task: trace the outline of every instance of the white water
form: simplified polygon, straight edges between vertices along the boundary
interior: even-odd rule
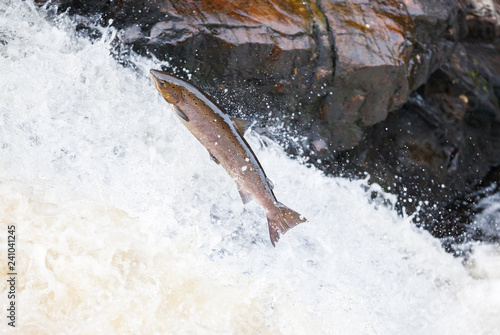
[[[144,59],[136,59],[140,74],[117,64],[109,54],[107,38],[93,44],[75,35],[72,25],[64,16],[50,24],[32,4],[15,0],[0,3],[0,228],[0,280],[7,278],[6,242],[8,225],[17,225],[17,328],[8,327],[5,312],[8,304],[6,286],[0,293],[0,333],[33,334],[500,334],[500,251],[493,246],[478,246],[467,265],[447,254],[429,234],[414,228],[409,218],[399,218],[394,210],[369,201],[366,182],[327,177],[290,159],[276,145],[250,132],[247,137],[274,185],[277,198],[310,220],[283,236],[275,249],[270,245],[264,212],[255,201],[244,206],[231,179],[222,168],[211,162],[205,149],[183,127],[156,91],[146,73],[159,65]]]
[[[476,209],[480,211],[475,218],[473,227],[480,232],[482,236],[493,239],[500,237],[500,193],[495,193],[484,198],[477,204]]]

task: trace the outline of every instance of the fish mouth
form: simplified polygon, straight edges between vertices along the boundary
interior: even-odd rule
[[[163,71],[152,69],[150,71],[150,75],[156,79],[159,80],[163,80],[167,82],[171,82],[174,83],[179,86],[183,86],[185,84],[183,80],[176,76],[172,74]]]
[[[150,75],[153,81],[155,87],[160,93],[166,101],[172,104],[179,102],[181,98],[180,94],[176,94],[176,83],[179,79],[165,72],[157,70],[151,69],[150,71]]]
[[[157,89],[158,91],[159,89],[159,82],[157,74],[159,73],[159,71],[152,69],[150,71],[150,76],[154,84]]]
[[[154,78],[160,77],[159,76],[161,72],[157,70],[153,69],[151,69],[150,72],[150,76],[152,76]]]

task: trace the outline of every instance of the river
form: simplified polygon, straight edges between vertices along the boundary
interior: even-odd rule
[[[148,75],[150,68],[159,68],[161,62],[132,55],[129,60],[135,67],[122,67],[110,53],[113,30],[102,29],[103,37],[92,41],[76,33],[75,24],[66,15],[49,15],[29,1],[3,0],[0,5],[0,280],[7,280],[7,226],[16,226],[16,328],[9,327],[5,312],[9,303],[7,287],[0,286],[0,332],[26,334],[454,334],[500,334],[500,249],[498,245],[475,243],[470,259],[456,258],[444,251],[437,239],[412,224],[410,215],[399,216],[390,204],[396,198],[365,181],[329,177],[303,162],[290,159],[277,144],[251,131],[245,135],[275,187],[276,198],[305,216],[309,221],[284,234],[275,248],[270,244],[265,213],[256,201],[243,205],[233,181],[184,127],[157,92]]]

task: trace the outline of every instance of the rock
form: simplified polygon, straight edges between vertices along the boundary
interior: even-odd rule
[[[452,54],[453,48],[458,40],[462,39],[467,34],[465,21],[463,12],[459,10],[458,2],[451,0],[443,0],[439,1],[427,0],[421,0],[417,2],[406,1],[408,12],[415,25],[414,38],[414,48],[408,69],[410,90],[412,91],[416,89],[426,82],[428,77]]]
[[[93,4],[78,0],[61,0],[62,9],[69,7],[77,14],[103,12],[103,22],[110,22],[121,31],[121,43],[141,53],[149,53],[170,62],[170,71],[183,75],[181,69],[187,70],[191,80],[222,101],[231,114],[238,110],[247,116],[270,123],[285,122],[287,129],[292,126],[315,141],[320,139],[327,143],[330,150],[342,150],[356,146],[367,128],[385,119],[390,111],[396,110],[406,101],[411,90],[422,83],[452,51],[453,29],[458,11],[455,1],[437,1],[425,0],[413,1],[379,0],[368,2],[341,0],[332,1],[260,0],[226,2],[215,0],[177,1],[148,1],[132,0]]]
[[[347,169],[368,171],[375,182],[381,183],[385,189],[399,194],[399,207],[409,213],[421,210],[417,220],[437,237],[454,237],[446,241],[450,250],[455,242],[477,237],[466,228],[471,219],[462,213],[473,213],[472,207],[462,205],[477,203],[478,186],[482,180],[492,180],[491,170],[500,165],[500,67],[500,45],[481,41],[467,35],[465,40],[455,45],[453,54],[428,78],[425,84],[418,88],[403,107],[367,131],[359,146],[342,154]]]
[[[113,19],[113,25],[122,30],[121,41],[141,53],[150,53],[161,59],[169,60],[169,70],[185,77],[188,72],[191,80],[219,99],[229,112],[234,114],[239,111],[258,120],[281,122],[284,118],[288,124],[296,122],[307,124],[315,119],[325,95],[325,87],[329,87],[333,76],[333,53],[325,18],[313,2],[268,0],[264,1],[255,0],[242,2],[208,1],[158,1],[153,3],[136,1],[120,2],[110,6],[105,19]]]
[[[500,14],[498,8],[500,6],[500,2],[495,3],[493,0],[465,0],[466,14],[466,18],[469,37],[477,38],[491,41],[500,35]]]
[[[411,31],[415,28],[404,5],[397,1],[374,1],[367,3],[361,3],[345,1],[322,1],[321,5],[332,33],[336,52],[335,73],[331,95],[325,99],[326,110],[323,116],[329,126],[328,141],[333,148],[349,148],[357,144],[361,138],[364,129],[385,119],[389,111],[401,106],[407,98],[409,93],[406,69],[413,47],[410,41]]]
[[[346,1],[322,1],[322,8],[328,20],[336,52],[335,74],[331,97],[327,97],[325,104],[328,108],[325,113],[329,130],[325,136],[332,149],[348,149],[358,144],[367,128],[385,119],[390,111],[397,110],[408,98],[410,91],[421,85],[452,52],[453,42],[459,29],[453,30],[453,26],[458,26],[457,19],[458,9],[454,1],[374,1],[368,2]]]
[[[103,13],[103,22],[110,22],[121,31],[121,43],[141,53],[150,53],[161,59],[170,60],[170,71],[185,69],[191,75],[190,79],[223,101],[231,112],[245,107],[243,113],[258,119],[285,121],[288,125],[300,125],[299,131],[311,137],[311,141],[320,139],[328,143],[330,150],[345,149],[356,145],[361,139],[364,130],[386,118],[389,112],[397,109],[406,101],[411,90],[423,83],[428,77],[452,51],[458,8],[455,1],[447,0],[390,1],[380,0],[365,2],[342,0],[329,1],[259,0],[226,2],[217,0],[175,1],[168,0],[156,1],[133,0],[108,2],[72,0],[61,0],[61,11],[69,7],[74,13],[87,14]]]

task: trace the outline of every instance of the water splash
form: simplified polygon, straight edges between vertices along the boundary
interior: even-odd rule
[[[325,177],[321,172],[289,159],[276,144],[252,132],[246,136],[275,187],[276,197],[310,219],[283,236],[276,249],[269,244],[264,210],[255,202],[243,206],[234,183],[222,169],[211,162],[205,149],[178,122],[145,75],[160,63],[134,56],[135,70],[121,67],[110,54],[110,39],[105,37],[92,42],[77,35],[72,22],[65,15],[48,17],[27,1],[12,1],[0,4],[0,196],[0,244],[6,245],[6,226],[13,223],[18,227],[19,291],[19,328],[23,333],[72,334],[108,333],[161,334],[374,334],[458,334],[493,333],[500,328],[499,274],[494,271],[498,264],[499,250],[479,246],[466,266],[441,249],[439,242],[391,209],[372,201],[371,192],[382,192],[367,182]],[[6,290],[0,292],[2,310],[6,309]],[[6,277],[6,262],[1,261],[0,277]],[[8,329],[4,318],[0,329]],[[3,247],[0,259],[6,259]]]

